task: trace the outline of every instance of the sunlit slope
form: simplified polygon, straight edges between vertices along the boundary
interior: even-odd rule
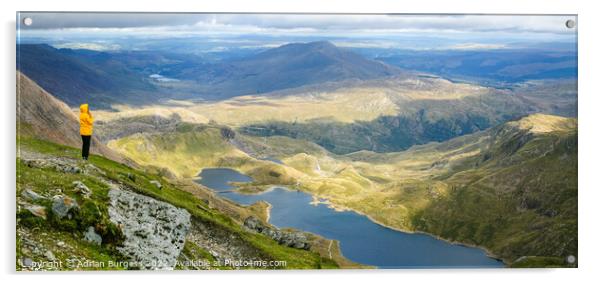
[[[342,160],[334,166],[329,164],[329,158],[323,158],[322,175],[334,174],[338,179],[349,172],[358,172],[359,176],[352,174],[346,179],[355,185],[343,185],[339,182],[313,179],[304,188],[330,200],[332,203],[364,212],[378,222],[406,230],[425,231],[447,239],[473,245],[483,246],[510,264],[522,256],[537,256],[520,261],[520,266],[563,265],[565,256],[577,254],[577,141],[576,120],[549,115],[535,114],[517,121],[504,124],[487,131],[454,139],[447,142],[417,146],[400,153],[379,154],[368,152],[360,152],[348,155],[352,162]],[[307,169],[312,168],[310,156],[305,158],[306,163],[298,162],[301,156],[297,155],[291,165]]]
[[[495,93],[491,89],[470,84],[454,83],[444,79],[413,75],[365,81],[352,80],[305,86],[263,94],[241,96],[219,101],[196,102],[184,101],[171,101],[153,106],[133,107],[125,105],[113,105],[118,112],[98,111],[101,120],[112,120],[128,117],[154,114],[166,117],[177,112],[186,122],[205,122],[211,120],[230,126],[242,126],[255,123],[271,121],[302,122],[318,119],[330,119],[337,122],[351,123],[357,121],[369,121],[385,115],[412,114],[427,104],[412,104],[407,102],[418,101],[441,104],[472,97],[482,101]],[[462,102],[469,105],[475,101]]]
[[[255,159],[233,145],[222,127],[207,125],[195,125],[183,123],[175,132],[155,133],[144,133],[136,134],[108,142],[109,147],[137,161],[142,165],[167,169],[177,177],[191,178],[196,176],[203,168],[220,167],[230,167],[242,170],[250,174],[259,180],[263,180],[267,183],[280,184],[291,184],[295,177],[299,177],[299,172],[293,168],[280,166],[273,162]]]
[[[428,231],[456,241],[486,246],[496,254],[506,259],[517,260],[517,255],[556,257],[561,260],[570,255],[577,255],[577,143],[576,120],[544,115],[535,115],[492,130],[493,139],[482,153],[466,160],[464,164],[443,180],[451,187],[449,195],[431,203],[423,210],[414,215],[413,224],[416,229]]]
[[[328,118],[334,121],[349,123],[357,121],[369,121],[385,115],[409,114],[416,111],[412,106],[404,102],[423,100],[428,101],[435,101],[454,100],[487,94],[490,90],[475,85],[463,84],[455,84],[443,79],[436,79],[399,77],[365,82],[353,81],[342,83],[334,83],[311,87],[306,87],[262,95],[252,95],[239,97],[217,103],[202,104],[194,108],[196,113],[201,113],[209,119],[233,126],[240,126],[259,122],[272,121],[306,122],[311,120]]]
[[[536,114],[516,121],[506,123],[486,131],[460,137],[444,142],[415,146],[404,152],[380,153],[361,151],[346,155],[335,155],[314,144],[285,137],[251,137],[238,134],[231,140],[224,138],[217,129],[204,129],[210,133],[170,133],[163,137],[158,133],[153,139],[136,135],[114,141],[109,145],[142,163],[165,167],[182,175],[190,174],[206,167],[231,167],[251,175],[256,179],[254,184],[241,187],[247,191],[261,190],[273,184],[282,184],[301,189],[328,200],[335,208],[356,210],[385,225],[409,231],[425,231],[447,239],[485,247],[509,263],[524,255],[561,257],[576,253],[576,200],[577,190],[576,119]],[[266,157],[279,158],[284,164],[261,160]]]
[[[174,172],[178,174],[190,177],[195,175],[199,168],[215,166],[219,158],[223,156],[243,156],[243,154],[219,138],[219,130],[207,129],[208,130],[182,132],[166,133],[158,135],[148,134],[137,134],[115,141],[110,142],[108,146],[119,152],[126,153],[143,165],[167,165]]]
[[[99,111],[96,116],[102,121],[114,121],[151,115],[167,118],[176,113],[184,122],[197,123],[211,122],[232,127],[245,134],[255,136],[284,136],[311,141],[334,153],[343,154],[364,150],[379,152],[394,152],[404,150],[414,145],[436,141],[440,142],[489,128],[495,125],[533,113],[572,115],[576,114],[576,97],[573,83],[565,81],[551,82],[534,82],[504,90],[484,87],[472,84],[453,82],[440,78],[416,74],[398,77],[365,81],[354,80],[307,86],[264,94],[250,95],[217,101],[167,101],[161,104],[139,108],[125,105],[115,105],[116,112]]]

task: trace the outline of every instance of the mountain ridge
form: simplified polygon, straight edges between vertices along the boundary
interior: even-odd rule
[[[401,74],[403,72],[398,68],[379,61],[371,60],[351,51],[340,48],[329,42],[323,41],[304,43],[290,43],[252,55],[215,65],[207,73],[205,68],[198,70],[192,68],[186,77],[202,82],[211,84],[214,92],[218,92],[224,98],[248,94],[262,93],[314,84],[352,79],[371,79]],[[177,77],[177,73],[171,73]]]
[[[65,103],[57,99],[21,72],[17,71],[17,120],[18,124],[17,135],[27,135],[78,148],[81,146],[81,138],[79,134],[79,119]],[[134,162],[129,161],[100,142],[97,138],[93,136],[90,152],[101,155],[118,162],[134,165]]]
[[[352,51],[340,48],[329,42],[312,42],[308,43],[291,43],[240,58],[232,59],[221,62],[206,61],[201,56],[174,54],[165,55],[158,53],[154,56],[148,52],[111,52],[73,49],[58,49],[46,44],[18,44],[17,69],[34,80],[43,87],[70,105],[91,102],[106,108],[115,103],[130,103],[145,104],[174,97],[187,98],[202,98],[216,100],[242,95],[263,93],[307,85],[352,79],[372,79],[402,74],[400,69],[382,62],[368,59]],[[174,78],[170,81],[154,81],[150,76],[158,75]]]
[[[134,72],[131,68],[116,60],[109,53],[96,51],[86,50],[58,49],[46,44],[17,44],[17,70],[26,75],[42,87],[64,102],[72,106],[84,103],[93,103],[97,105],[106,107],[113,103],[121,101],[126,102],[133,102],[142,98],[152,101],[157,98],[156,88],[145,80],[144,75]]]

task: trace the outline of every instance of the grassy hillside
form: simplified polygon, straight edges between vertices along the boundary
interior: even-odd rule
[[[17,135],[30,135],[53,142],[78,147],[81,145],[81,138],[79,134],[79,119],[71,109],[63,102],[57,99],[52,95],[43,89],[36,83],[17,70]],[[113,160],[120,162],[126,162],[123,158],[109,149],[94,136],[92,139],[92,153],[99,154]]]
[[[156,165],[169,164],[169,168],[179,176],[188,177],[195,177],[201,167],[211,167],[216,166],[222,156],[238,157],[243,158],[245,155],[233,147],[225,140],[221,138],[220,130],[217,128],[204,128],[196,130],[192,129],[188,130],[181,128],[175,132],[171,133],[155,134],[137,134],[121,139],[114,141],[108,143],[109,147],[119,152],[128,153],[142,165]]]
[[[238,169],[254,177],[256,181],[262,184],[292,184],[295,178],[299,177],[301,173],[293,168],[281,166],[273,162],[254,158],[237,148],[223,132],[225,128],[212,125],[197,125],[182,123],[175,132],[163,133],[145,133],[128,136],[108,143],[109,147],[135,160],[142,165],[165,168],[173,173],[176,177],[195,178],[203,168],[220,167],[229,167]]]
[[[193,123],[207,123],[211,121],[237,129],[242,133],[259,137],[284,136],[313,142],[334,153],[344,154],[362,150],[381,152],[392,152],[404,150],[414,145],[436,141],[441,142],[456,137],[476,132],[533,113],[545,113],[557,115],[572,116],[576,115],[576,85],[570,81],[532,81],[507,89],[494,89],[466,83],[453,82],[440,78],[414,74],[410,75],[365,81],[354,80],[337,83],[333,82],[278,91],[272,93],[247,95],[218,101],[193,102],[189,101],[171,101],[156,105],[140,108],[121,105],[115,106],[118,112],[101,111],[97,113],[98,119],[118,126],[120,121],[131,120],[141,116],[157,116],[168,119],[172,114],[178,114],[183,121]]]
[[[257,256],[265,260],[285,260],[287,264],[286,268],[334,268],[338,266],[332,260],[320,257],[318,253],[285,247],[262,235],[249,232],[241,227],[240,222],[209,206],[208,202],[166,181],[159,176],[137,170],[96,155],[91,156],[89,163],[78,162],[79,150],[24,136],[20,138],[20,155],[17,161],[17,270],[30,269],[22,264],[26,257],[34,261],[55,259],[64,263],[68,260],[109,262],[119,260],[121,255],[114,250],[122,239],[119,229],[107,219],[107,194],[110,184],[118,184],[140,194],[170,203],[191,213],[194,222],[209,227],[216,233],[221,233],[224,237],[234,239],[240,249],[251,251]],[[80,207],[71,219],[65,218],[59,219],[52,214],[51,203],[47,200],[58,192],[62,193],[75,199]],[[199,259],[214,260],[207,248],[187,241],[183,254],[188,259]],[[103,238],[102,245],[96,246],[82,240],[84,229],[89,226],[95,226]],[[76,168],[80,168],[81,172],[62,171],[52,167],[38,167],[30,165],[38,160],[51,163],[58,162],[70,164]],[[73,181],[81,181],[91,189],[91,198],[84,198],[71,189]],[[37,204],[46,210],[46,219],[37,216],[23,207]],[[45,266],[41,269],[99,269],[96,266],[62,267]],[[25,190],[32,191],[45,198],[34,200],[21,196]],[[163,186],[159,189],[149,181],[159,181]],[[120,269],[124,267],[103,267],[110,269]]]
[[[424,144],[433,141],[441,142],[460,136],[476,132],[533,113],[543,113],[568,116],[576,116],[576,90],[574,82],[564,81],[529,82],[509,90],[494,89],[463,83],[451,82],[443,79],[416,77],[369,81],[329,91],[300,92],[296,95],[259,99],[257,104],[231,101],[208,105],[202,111],[213,119],[237,126],[242,133],[258,136],[284,136],[311,141],[335,153],[344,154],[362,150],[381,152],[392,152],[404,150],[414,145]],[[306,115],[305,111],[312,113],[314,117]],[[246,111],[256,111],[254,116]],[[293,98],[299,100],[292,105]],[[307,108],[312,103],[317,105]]]
[[[497,129],[495,140],[484,152],[466,161],[471,167],[456,173],[444,179],[452,188],[449,194],[440,200],[431,204],[413,216],[413,224],[416,229],[427,231],[451,240],[488,247],[491,251],[511,262],[523,256],[555,257],[559,262],[570,255],[577,256],[577,136],[575,120],[540,115],[525,118],[513,125]]]
[[[270,184],[289,184],[328,200],[335,208],[356,210],[385,225],[403,230],[428,232],[449,240],[484,247],[510,264],[522,257],[518,266],[538,266],[561,262],[569,255],[576,255],[577,150],[576,119],[536,114],[483,131],[438,143],[415,146],[406,151],[387,153],[361,151],[346,155],[333,154],[310,142],[284,137],[256,137],[237,134],[233,141],[226,142],[215,132],[211,135],[201,134],[212,139],[198,142],[222,145],[220,158],[215,159],[209,164],[189,163],[191,167],[230,167],[251,175],[256,179],[253,185],[244,187],[245,191],[254,191]],[[194,137],[202,137],[197,133],[186,132],[174,135],[178,143],[170,143],[167,151],[156,150],[152,164],[178,170],[179,166],[158,161],[184,152],[192,153]],[[143,141],[159,149],[168,144],[156,137],[152,140],[131,136],[115,141],[112,145],[136,144]],[[138,161],[140,153],[133,147],[122,146],[124,154]],[[279,158],[284,164],[263,161],[258,158],[268,156]],[[207,147],[199,150],[198,155],[206,156]],[[278,175],[277,181],[268,176]]]

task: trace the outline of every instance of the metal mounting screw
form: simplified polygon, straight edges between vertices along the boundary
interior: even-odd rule
[[[576,24],[574,20],[567,20],[565,23],[566,27],[570,29],[574,28]]]
[[[29,26],[33,24],[33,20],[29,17],[27,17],[23,19],[23,24],[27,26]]]

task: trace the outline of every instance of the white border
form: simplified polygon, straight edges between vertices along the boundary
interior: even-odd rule
[[[600,166],[602,160],[601,151],[602,135],[600,135],[602,84],[600,52],[600,32],[602,13],[594,1],[564,0],[510,1],[439,0],[386,1],[382,0],[359,1],[343,0],[302,0],[298,1],[274,0],[261,1],[227,0],[199,1],[188,0],[140,1],[106,0],[99,1],[33,0],[2,1],[2,61],[5,65],[0,69],[3,89],[2,100],[1,146],[3,162],[0,172],[3,183],[2,227],[2,253],[0,264],[5,282],[47,282],[51,281],[72,282],[103,282],[122,279],[149,282],[159,282],[168,280],[218,282],[226,280],[273,282],[313,282],[317,280],[340,282],[374,282],[389,281],[422,282],[426,281],[455,282],[581,282],[600,280],[601,261],[599,220],[602,197]],[[367,271],[314,271],[250,272],[146,273],[134,272],[122,273],[104,272],[65,274],[15,274],[14,237],[15,138],[15,11],[83,11],[208,12],[292,12],[385,13],[494,13],[579,14],[579,20],[579,229],[579,269],[533,270],[389,270]]]

